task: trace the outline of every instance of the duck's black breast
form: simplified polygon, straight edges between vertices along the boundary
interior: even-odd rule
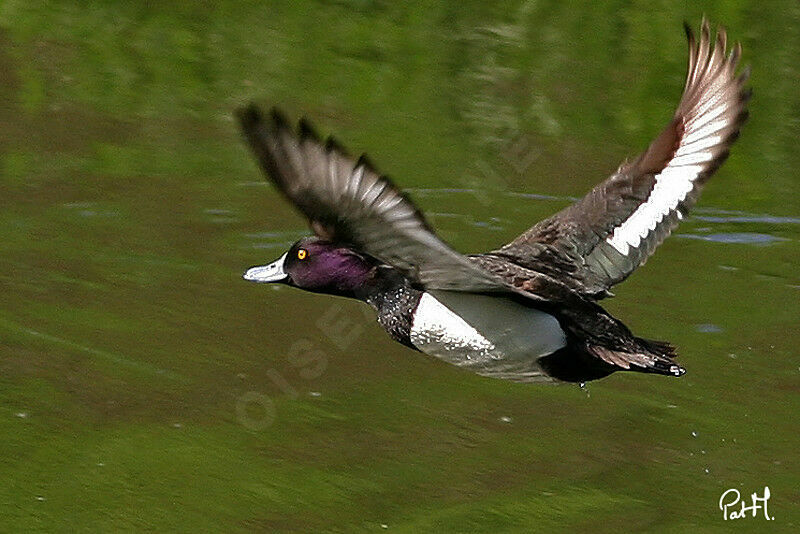
[[[410,335],[414,313],[422,296],[423,291],[414,287],[409,280],[396,270],[387,267],[381,269],[376,283],[362,299],[376,310],[378,323],[385,329],[393,339],[411,348],[416,348],[411,342]]]

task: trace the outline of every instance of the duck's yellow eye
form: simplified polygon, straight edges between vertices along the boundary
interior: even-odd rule
[[[300,249],[299,251],[298,249],[297,255],[298,259],[302,260],[306,258],[307,256],[307,251],[304,249]]]

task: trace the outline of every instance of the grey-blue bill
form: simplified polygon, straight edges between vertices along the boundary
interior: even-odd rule
[[[251,267],[243,274],[243,279],[250,281],[263,283],[278,282],[285,280],[288,276],[284,269],[284,265],[287,255],[285,254],[278,259],[267,265]]]

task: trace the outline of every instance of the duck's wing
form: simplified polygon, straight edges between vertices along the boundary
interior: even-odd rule
[[[623,280],[649,257],[695,203],[703,186],[725,159],[747,116],[746,105],[751,93],[745,86],[749,69],[740,74],[736,72],[742,50],[738,43],[726,57],[726,32],[719,28],[715,40],[711,39],[708,23],[704,18],[698,43],[690,29],[686,27],[689,44],[688,72],[682,98],[672,120],[645,152],[632,162],[621,165],[618,170],[579,201],[533,227],[494,253],[529,268],[550,274],[582,293],[604,296],[610,287]]]
[[[275,110],[266,116],[253,104],[237,112],[242,130],[266,175],[285,196],[308,218],[312,230],[319,236],[329,240],[345,243],[400,270],[411,279],[427,288],[463,291],[509,291],[501,279],[481,268],[438,238],[418,208],[386,177],[379,174],[364,156],[353,159],[331,139],[323,143],[306,121],[300,121],[299,133]]]

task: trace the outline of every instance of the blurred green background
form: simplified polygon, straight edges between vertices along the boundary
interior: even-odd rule
[[[800,339],[800,4],[796,0],[693,2],[612,1],[392,2],[379,0],[162,2],[1,0],[0,16],[0,531],[528,532],[653,532],[797,531],[800,526],[800,364],[797,347]],[[264,182],[236,129],[231,111],[250,100],[283,107],[293,117],[305,115],[356,153],[364,151],[414,197],[446,240],[465,253],[493,248],[565,205],[644,148],[671,116],[683,85],[686,53],[683,20],[697,28],[703,12],[744,46],[744,62],[753,65],[751,120],[689,221],[604,305],[641,336],[674,341],[689,372],[681,379],[617,373],[588,387],[525,385],[480,378],[394,344],[356,302],[242,282],[244,268],[273,259],[306,231],[303,220]],[[759,517],[725,523],[717,506],[722,491],[735,487],[746,496],[770,486],[770,523]]]

